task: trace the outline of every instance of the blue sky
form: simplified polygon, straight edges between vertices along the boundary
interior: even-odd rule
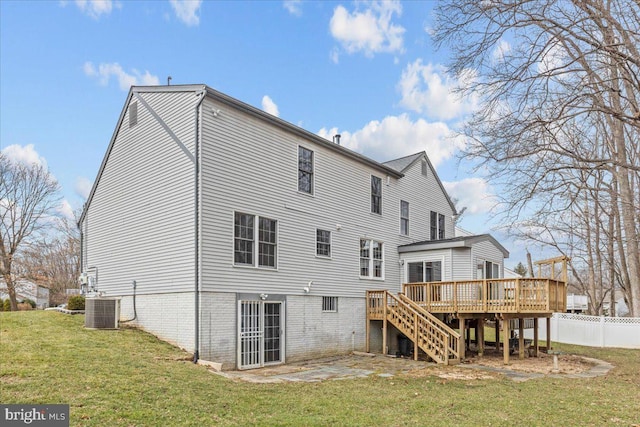
[[[21,1],[1,0],[0,5],[0,148],[15,159],[45,162],[62,187],[64,199],[60,212],[67,215],[82,206],[107,148],[130,85],[165,84],[169,75],[173,84],[205,84],[327,138],[338,132],[342,134],[342,144],[381,162],[425,150],[452,197],[458,200],[458,207],[468,207],[460,225],[473,233],[490,232],[492,225],[487,214],[492,204],[492,189],[482,177],[470,175],[468,164],[458,164],[456,154],[465,141],[452,135],[463,119],[477,107],[474,99],[459,99],[449,91],[460,82],[446,75],[447,52],[436,52],[429,36],[432,2],[226,1]],[[512,253],[507,267],[525,260],[518,242],[502,241]]]

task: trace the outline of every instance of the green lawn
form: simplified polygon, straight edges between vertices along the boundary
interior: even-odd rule
[[[498,425],[627,426],[640,425],[640,351],[616,349],[598,349],[558,345],[561,350],[606,360],[616,367],[605,377],[584,380],[544,378],[518,383],[506,379],[466,381],[400,377],[384,378],[373,376],[365,379],[306,383],[264,384],[235,383],[210,373],[205,368],[188,362],[189,355],[138,330],[92,331],[83,329],[83,317],[65,315],[55,312],[33,312],[0,313],[0,403],[65,403],[71,406],[71,425],[110,426],[311,425],[381,425],[385,426],[424,425],[446,426],[450,425],[479,426]]]

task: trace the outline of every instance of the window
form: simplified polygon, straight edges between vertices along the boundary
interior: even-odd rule
[[[243,213],[236,212],[234,223],[234,264],[238,265],[255,266],[257,260],[257,266],[262,267],[270,267],[275,268],[277,265],[277,221],[271,219]],[[255,226],[256,222],[258,223],[257,231]],[[253,255],[257,253],[257,257]]]
[[[408,235],[409,233],[409,203],[405,201],[401,201],[400,204],[400,215],[401,219],[400,223],[401,233],[403,235]]]
[[[500,264],[489,261],[485,261],[479,260],[477,267],[477,273],[478,279],[485,279],[500,278]]]
[[[440,281],[442,280],[442,272],[441,261],[427,261],[423,262],[408,263],[408,277],[409,283],[431,282]]]
[[[129,108],[129,126],[130,128],[136,125],[138,120],[138,105],[137,101],[133,102],[132,102]]]
[[[313,155],[313,151],[307,149],[299,145],[298,150],[298,190],[309,194],[313,194],[313,176],[314,172]]]
[[[329,297],[325,296],[323,297],[322,298],[322,312],[337,312],[338,304],[338,297]]]
[[[430,214],[430,236],[431,240],[436,240],[440,239],[440,240],[445,238],[445,216],[442,214],[438,214],[437,212],[431,211]]]
[[[373,278],[384,279],[384,258],[383,243],[375,240],[361,239],[360,242],[360,276],[363,278]]]
[[[382,194],[382,182],[381,178],[375,176],[371,176],[371,213],[381,214]]]
[[[235,213],[234,236],[234,263],[237,264],[253,265],[254,241],[254,216],[240,213]]]
[[[258,254],[259,258],[259,266],[272,267],[276,268],[276,251],[277,247],[276,238],[276,228],[277,224],[275,220],[259,217],[259,250]]]
[[[432,240],[436,240],[437,238],[437,212],[431,211],[430,214],[430,239]]]
[[[427,162],[426,160],[422,160],[421,163],[421,172],[423,176],[427,176],[428,172],[428,167]]]
[[[331,257],[331,232],[329,231],[317,229],[316,232],[316,255],[324,257]]]

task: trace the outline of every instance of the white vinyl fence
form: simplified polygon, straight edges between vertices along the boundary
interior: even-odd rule
[[[591,316],[579,314],[555,313],[551,319],[551,340],[555,342],[588,346],[599,347],[640,348],[640,318],[615,318],[600,316]],[[546,327],[545,320],[541,319],[539,323],[539,334],[540,340],[546,340]],[[533,329],[525,329],[525,338],[533,339]]]

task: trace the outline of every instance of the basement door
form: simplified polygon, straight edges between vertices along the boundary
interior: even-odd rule
[[[238,369],[247,369],[256,368],[271,364],[276,364],[284,362],[284,321],[283,302],[240,300],[238,310]]]

